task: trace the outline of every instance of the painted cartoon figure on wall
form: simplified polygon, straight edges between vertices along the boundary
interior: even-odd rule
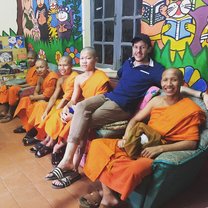
[[[47,41],[49,37],[48,27],[47,23],[48,15],[48,10],[44,2],[44,0],[36,0],[37,2],[37,6],[35,14],[35,16],[37,20],[40,32],[40,39],[44,41]]]
[[[201,42],[202,47],[208,47],[208,24],[207,24],[203,31],[202,32],[200,39],[200,44]],[[207,18],[207,23],[208,23],[208,19]]]
[[[63,5],[59,6],[59,8],[57,16],[59,24],[58,23],[57,29],[58,33],[58,37],[62,39],[64,38],[68,40],[70,39],[71,35],[71,33],[73,25],[73,10],[70,9],[66,6],[61,6]]]
[[[52,39],[56,39],[58,38],[58,34],[57,30],[58,22],[57,16],[58,12],[58,0],[48,0],[49,5],[48,18],[47,25],[48,23],[49,37],[49,41],[52,41]]]
[[[194,39],[191,45],[191,50],[194,55],[197,55],[204,46],[208,44],[207,40],[208,40],[207,30],[208,28],[207,26],[208,22],[208,0],[195,0],[195,4],[198,3],[198,7],[192,11],[190,11],[190,15],[195,19],[196,23],[196,31]]]
[[[164,47],[161,41],[161,30],[166,18],[166,10],[165,8],[166,4],[166,0],[144,0],[142,3],[142,19],[141,24],[142,32],[146,34],[148,34],[152,41],[158,40],[157,41],[157,42],[160,48]]]
[[[40,39],[40,32],[38,23],[36,19],[33,19],[33,22],[34,26],[32,30],[32,36],[35,41],[41,40]]]
[[[22,26],[24,35],[29,37],[32,36],[32,31],[34,27],[34,26],[33,22],[35,18],[34,13],[32,6],[32,0],[24,0],[22,1],[23,9]]]
[[[192,43],[196,29],[196,26],[194,18],[190,15],[191,7],[192,5],[190,0],[170,0],[168,5],[167,6],[167,17],[165,22],[162,28],[161,34],[161,38],[164,45],[169,42],[170,44],[170,54],[172,62],[174,60],[176,51],[180,54],[181,57],[183,57],[186,47],[187,43],[189,45]]]

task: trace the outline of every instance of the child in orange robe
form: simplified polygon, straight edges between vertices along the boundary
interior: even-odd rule
[[[38,59],[35,64],[37,74],[39,77],[37,84],[35,88],[34,94],[26,97],[21,98],[19,103],[14,114],[14,118],[17,115],[20,119],[24,129],[28,132],[24,138],[23,137],[23,142],[26,146],[29,142],[30,144],[30,139],[33,133],[30,134],[28,131],[33,127],[28,122],[28,120],[32,112],[34,106],[33,104],[38,101],[43,100],[49,100],[49,99],[52,95],[55,89],[56,83],[58,78],[58,74],[54,72],[50,72],[48,68],[48,65],[46,61],[42,59]]]
[[[19,94],[20,90],[28,87],[35,86],[37,83],[38,78],[35,67],[35,62],[37,58],[36,53],[33,51],[29,51],[27,57],[28,64],[29,68],[26,75],[25,82],[24,84],[14,85],[13,86],[3,85],[0,88],[0,103],[5,106],[8,105],[8,111],[6,112],[2,112],[0,116],[1,117],[0,122],[1,123],[9,122],[12,118],[15,110],[19,101]]]

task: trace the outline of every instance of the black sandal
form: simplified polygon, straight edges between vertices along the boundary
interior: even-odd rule
[[[27,134],[23,139],[22,141],[24,145],[25,146],[29,146],[35,144],[39,142],[40,141],[32,137],[29,137]]]
[[[30,147],[30,152],[35,153],[39,150],[44,146],[41,142],[37,142],[39,143],[35,144],[35,147],[34,145],[31,149]]]
[[[80,178],[81,180],[81,176],[78,172],[72,171],[71,172],[68,176],[67,176],[63,178],[59,179],[57,179],[59,182],[59,184],[56,184],[56,181],[52,182],[52,188],[57,189],[61,189],[69,186],[73,183],[79,180]]]
[[[35,156],[39,158],[40,158],[48,154],[52,153],[53,149],[54,148],[43,145],[43,147],[37,151],[36,150]]]
[[[57,152],[59,153],[56,152],[54,153],[52,153],[51,156],[51,162],[53,166],[57,166],[60,162],[62,159],[64,155],[64,153],[62,152]]]
[[[21,126],[18,127],[12,131],[15,133],[25,133],[27,131]]]
[[[63,157],[66,149],[66,145],[64,145],[64,146],[60,148],[59,152],[52,153],[51,156],[51,161],[52,165],[57,166],[59,164]]]

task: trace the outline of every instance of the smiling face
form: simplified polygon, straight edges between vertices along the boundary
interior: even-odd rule
[[[135,59],[135,61],[142,64],[143,63],[147,62],[149,59],[149,54],[151,51],[151,47],[148,46],[145,42],[141,40],[142,41],[139,41],[135,43],[134,44],[132,47],[132,55]]]
[[[94,71],[95,69],[95,65],[97,61],[96,53],[94,49],[92,48],[85,48],[81,51],[80,58],[80,65],[84,71]]]
[[[58,63],[58,68],[59,72],[63,77],[63,75],[67,75],[71,73],[72,61],[71,57],[64,56],[62,57],[61,57]]]
[[[172,68],[164,71],[162,75],[161,84],[163,90],[167,96],[172,96],[179,95],[180,93],[180,88],[183,84],[183,75],[181,71],[177,69],[173,68]]]

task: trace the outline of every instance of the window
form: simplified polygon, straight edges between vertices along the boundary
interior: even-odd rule
[[[91,39],[92,46],[97,50],[99,61],[98,62],[100,65],[112,68],[118,70],[121,65],[131,54],[131,40],[135,35],[140,33],[140,28],[141,10],[142,0],[91,0],[91,32],[92,30]]]

